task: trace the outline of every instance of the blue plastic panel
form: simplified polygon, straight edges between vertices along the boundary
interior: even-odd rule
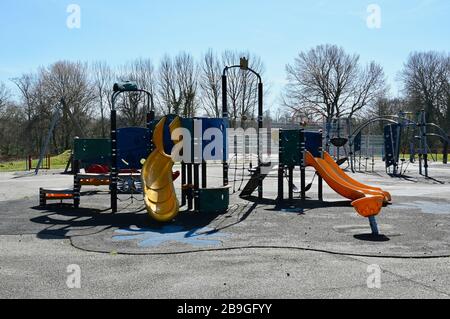
[[[306,131],[304,132],[305,140],[305,144],[306,150],[310,152],[314,157],[321,157],[322,141],[322,133],[320,132],[316,132]]]
[[[386,167],[389,167],[393,165],[397,165],[399,161],[399,156],[400,154],[398,142],[401,138],[400,133],[400,124],[391,124],[384,127],[384,139],[385,161]]]
[[[205,137],[205,132],[210,129],[217,129],[221,132],[222,136],[222,149],[218,150],[214,148],[212,154],[216,160],[226,160],[227,156],[228,145],[228,135],[227,137],[228,129],[228,120],[220,118],[195,118],[202,120],[202,132],[203,136],[202,141],[202,151],[204,151],[207,146],[215,141],[216,136],[213,136],[212,140],[207,140],[203,137]]]
[[[148,156],[149,143],[150,141],[149,130],[145,128],[133,127],[123,128],[117,130],[117,143],[118,147],[117,158],[117,167],[120,169],[142,169],[141,159],[146,159]]]

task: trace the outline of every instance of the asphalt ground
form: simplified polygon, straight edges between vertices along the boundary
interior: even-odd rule
[[[141,196],[120,195],[120,212],[112,215],[109,210],[109,195],[106,187],[83,189],[81,209],[75,210],[68,205],[53,204],[43,209],[38,207],[38,187],[71,187],[72,177],[53,171],[34,176],[23,173],[0,173],[0,297],[11,298],[237,298],[449,298],[450,291],[450,167],[433,163],[430,170],[431,180],[417,175],[416,166],[409,166],[406,178],[391,178],[382,172],[366,174],[356,173],[353,177],[365,183],[381,187],[393,194],[393,204],[385,207],[377,218],[382,236],[373,237],[367,220],[357,215],[350,203],[324,185],[324,202],[317,201],[317,187],[313,185],[306,202],[296,201],[280,207],[275,204],[276,178],[272,173],[265,182],[265,201],[245,201],[232,194],[230,208],[226,214],[204,215],[182,212],[174,223],[162,225],[152,222],[146,214]],[[69,265],[78,265],[81,272],[81,289],[70,289],[67,284]],[[381,269],[379,289],[367,284],[374,267]],[[211,185],[220,184],[220,167],[212,167],[208,175]],[[242,170],[229,172],[237,192],[241,184]],[[308,182],[314,173],[308,170]]]

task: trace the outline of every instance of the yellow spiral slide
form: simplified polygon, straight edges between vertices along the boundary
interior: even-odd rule
[[[147,210],[150,216],[157,221],[162,222],[168,222],[174,219],[179,214],[179,203],[175,191],[173,180],[172,170],[174,163],[170,154],[166,154],[164,148],[164,127],[167,119],[165,116],[155,127],[153,137],[154,150],[147,159],[144,164],[142,170],[141,177],[143,185],[144,199]],[[181,120],[177,116],[169,126],[171,134],[176,129],[181,127]],[[177,143],[181,141],[173,141]]]

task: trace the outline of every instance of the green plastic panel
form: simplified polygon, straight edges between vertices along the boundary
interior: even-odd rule
[[[199,211],[202,213],[224,213],[228,210],[229,204],[229,187],[224,187],[222,188],[208,188],[199,190]]]
[[[301,160],[301,150],[303,135],[303,130],[280,130],[279,139],[279,147],[280,151],[279,156],[280,165],[289,166],[300,166],[302,161]]]
[[[74,139],[74,160],[87,161],[91,162],[94,161],[100,161],[95,164],[109,163],[111,156],[111,139]]]

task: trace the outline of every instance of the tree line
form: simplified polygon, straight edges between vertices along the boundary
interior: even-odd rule
[[[186,117],[200,116],[221,117],[221,78],[224,66],[234,64],[243,56],[250,58],[250,67],[264,75],[264,66],[259,57],[249,52],[242,52],[227,50],[218,54],[209,49],[197,62],[190,53],[182,52],[174,56],[165,55],[156,67],[151,59],[139,58],[114,68],[104,61],[84,62],[58,61],[46,67],[41,67],[34,73],[23,74],[11,80],[18,89],[19,97],[14,99],[4,83],[0,83],[0,159],[24,156],[28,154],[38,155],[56,110],[60,110],[61,116],[52,136],[51,145],[51,153],[58,153],[71,148],[73,137],[108,137],[113,83],[120,81],[135,81],[140,88],[144,88],[152,94],[149,102],[146,95],[132,92],[122,95],[116,103],[120,126],[144,126],[147,112],[152,108],[157,115],[176,114]],[[229,75],[229,118],[236,119],[253,116],[257,102],[257,80],[244,72],[233,70]],[[63,98],[66,106],[62,109],[57,103]]]
[[[264,76],[264,65],[262,59],[253,53],[227,50],[219,54],[209,50],[197,60],[188,52],[181,52],[175,56],[165,55],[156,66],[150,58],[139,58],[114,68],[104,61],[84,62],[58,61],[33,73],[23,74],[11,79],[20,95],[14,98],[4,83],[0,83],[0,159],[22,157],[28,154],[38,154],[61,98],[65,100],[65,107],[60,108],[61,115],[51,140],[51,153],[55,154],[71,148],[73,137],[108,137],[112,87],[113,82],[130,80],[149,91],[152,96],[149,101],[144,94],[132,92],[122,95],[117,102],[120,126],[143,126],[150,107],[159,115],[176,114],[187,117],[198,116],[221,117],[221,77],[224,66],[239,64],[240,56],[249,58],[251,68]],[[282,119],[291,122],[305,121],[311,123],[325,121],[338,117],[349,117],[359,120],[381,114],[396,113],[401,110],[414,112],[424,108],[427,112],[429,121],[434,122],[450,133],[450,99],[449,95],[450,57],[448,53],[433,52],[413,52],[400,70],[398,78],[402,87],[402,96],[393,98],[389,96],[385,75],[382,66],[373,61],[366,64],[361,64],[359,55],[347,53],[342,47],[326,44],[300,52],[293,62],[286,65],[286,84],[280,95],[278,111],[272,113],[275,121]],[[247,72],[231,69],[228,76],[228,94],[230,118],[233,125],[239,122],[254,120],[257,107],[257,80]],[[266,121],[271,116],[268,111]]]
[[[322,119],[329,120],[339,117],[349,117],[356,120],[364,120],[377,115],[396,114],[401,111],[415,113],[423,109],[427,112],[428,122],[434,122],[450,133],[450,105],[449,94],[450,72],[450,54],[432,51],[428,52],[412,52],[397,75],[402,89],[400,97],[390,97],[385,75],[382,66],[373,61],[363,65],[358,54],[347,54],[343,49],[334,45],[320,45],[310,50],[299,53],[293,63],[287,65],[286,69],[288,82],[282,96],[282,103],[293,114],[311,121]]]

